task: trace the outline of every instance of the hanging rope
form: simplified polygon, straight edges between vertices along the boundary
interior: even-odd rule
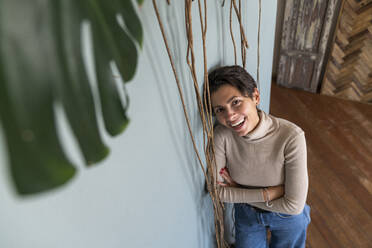
[[[242,62],[243,68],[245,68],[246,62],[246,49],[248,49],[248,43],[245,35],[244,28],[242,23],[242,19],[241,14],[242,14],[241,9],[241,0],[239,0],[239,10],[236,4],[236,0],[231,0],[233,6],[238,20],[239,22],[240,28],[241,46],[241,50]],[[231,9],[230,12],[231,14]],[[230,28],[231,30],[231,25]]]
[[[259,15],[258,24],[257,41],[257,73],[256,71],[257,76],[256,77],[257,85],[259,88],[260,84],[259,74],[260,68],[260,37],[261,23],[262,5],[261,0],[259,0]]]
[[[204,169],[202,161],[195,142],[193,132],[192,134],[191,126],[184,100],[183,93],[177,73],[175,67],[170,51],[167,39],[166,39],[164,30],[163,25],[161,21],[157,6],[155,0],[153,0],[153,4],[157,17],[161,31],[165,44],[166,48],[171,64],[172,70],[174,74],[180,97],[183,109],[189,132],[191,137],[195,152],[197,156],[199,162],[202,168],[203,172],[205,176],[207,175],[205,169]]]
[[[203,88],[204,104],[202,102],[202,98],[199,92],[199,84],[197,78],[193,38],[192,19],[191,9],[193,0],[185,0],[185,23],[187,42],[186,62],[190,70],[194,87],[199,113],[202,122],[203,132],[203,148],[206,161],[206,166],[204,166],[199,153],[192,130],[184,99],[184,96],[180,82],[169,47],[167,38],[165,34],[164,27],[157,7],[156,0],[152,0],[153,5],[173,72],[176,82],[181,102],[190,137],[192,141],[193,147],[206,181],[208,191],[212,200],[214,212],[215,235],[218,248],[228,248],[229,246],[224,239],[224,204],[220,201],[216,181],[217,174],[214,154],[213,137],[213,125],[212,110],[210,98],[209,84],[205,83]],[[240,27],[241,47],[242,63],[244,68],[246,63],[246,50],[248,46],[242,22],[241,0],[239,0],[239,6],[236,5],[236,0],[231,0],[230,5],[230,32],[234,48],[234,52],[235,64],[237,64],[236,46],[232,29],[232,8],[234,8]],[[202,6],[201,0],[198,0],[198,6],[201,29],[203,48],[204,82],[209,82],[208,79],[206,41],[207,25],[207,7],[206,0],[203,1],[204,5]],[[261,15],[261,0],[259,0],[259,11],[258,44],[257,52],[259,53],[259,42]],[[257,80],[258,82],[259,62],[259,54],[257,54]],[[167,4],[170,5],[170,0],[167,0]],[[222,6],[226,3],[224,0]]]
[[[230,6],[229,21],[230,33],[233,45],[234,51],[234,60],[236,66],[237,64],[237,60],[236,45],[233,32],[232,23],[232,12],[233,4],[233,0],[231,0]]]

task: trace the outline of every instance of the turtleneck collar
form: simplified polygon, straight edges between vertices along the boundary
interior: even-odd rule
[[[273,119],[263,111],[259,110],[258,109],[259,121],[256,127],[250,132],[246,135],[241,137],[246,141],[253,142],[258,141],[270,135],[276,129],[277,123],[273,121]]]

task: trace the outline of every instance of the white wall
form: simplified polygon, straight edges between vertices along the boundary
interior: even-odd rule
[[[177,90],[152,7],[151,1],[147,0],[141,8],[140,13],[145,31],[145,41],[135,79],[127,85],[131,100],[129,114],[131,122],[127,130],[119,137],[113,138],[103,135],[111,150],[110,157],[103,162],[89,169],[84,167],[80,153],[76,149],[76,144],[63,118],[63,114],[58,113],[60,135],[71,160],[76,162],[79,168],[79,175],[64,187],[49,193],[31,197],[23,198],[16,196],[9,178],[4,142],[4,136],[0,132],[0,248],[7,248],[81,248],[164,247],[193,248],[214,246],[213,227],[213,216],[210,199],[204,191],[204,181],[201,171],[194,155],[181,108]],[[172,1],[171,7],[167,7],[164,1],[158,1],[177,64],[177,69],[181,76],[194,131],[200,147],[201,137],[201,128],[196,109],[190,76],[184,60],[186,49],[182,1]],[[219,8],[222,1],[208,1],[208,67],[233,63],[233,55],[228,26],[228,0],[224,9]],[[262,108],[268,112],[269,103],[276,10],[276,0],[265,0],[262,7],[261,56],[261,80]],[[244,1],[244,20],[249,45],[247,69],[255,78],[256,72],[256,60],[258,9],[258,1]],[[195,0],[194,4],[195,38],[198,66],[198,75],[202,78],[202,53],[200,39],[200,31]]]

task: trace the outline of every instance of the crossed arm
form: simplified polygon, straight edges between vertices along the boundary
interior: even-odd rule
[[[284,185],[270,187],[258,189],[247,189],[242,187],[233,180],[226,168],[223,168],[219,171],[220,175],[220,180],[217,182],[220,186],[220,196],[222,201],[229,202],[244,202],[256,207],[270,211],[294,215],[301,213],[305,205],[308,187],[308,182],[306,148],[304,133],[297,135],[294,139],[289,142],[285,154],[285,160],[284,169],[285,176]],[[268,200],[271,204],[265,204]],[[225,181],[221,182],[221,177]]]
[[[278,199],[284,195],[284,185],[280,185],[278,186],[273,186],[261,189],[262,191],[264,201],[266,202]],[[219,173],[224,180],[224,182],[217,182],[220,186],[225,187],[231,187],[238,188],[242,186],[238,184],[230,177],[228,170],[226,167],[221,169]]]

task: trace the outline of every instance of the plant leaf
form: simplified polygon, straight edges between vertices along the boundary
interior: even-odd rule
[[[127,81],[133,77],[136,68],[137,60],[137,52],[134,43],[123,28],[119,24],[116,17],[115,10],[112,5],[105,5],[99,1],[91,0],[91,3],[94,8],[90,8],[91,11],[89,16],[92,24],[92,28],[95,56],[95,61],[98,85],[101,101],[102,111],[106,129],[110,135],[116,135],[124,130],[128,124],[129,120],[122,106],[112,71],[109,63],[113,60],[116,64],[123,79]],[[96,11],[99,9],[101,12]]]
[[[87,164],[98,162],[107,156],[109,150],[102,141],[98,128],[95,107],[91,88],[83,62],[81,42],[81,21],[86,20],[90,21],[93,34],[97,82],[106,131],[115,136],[124,130],[129,121],[126,112],[129,102],[127,97],[124,108],[110,66],[114,61],[124,81],[128,81],[134,76],[138,58],[135,42],[142,43],[142,28],[131,2],[124,2],[119,5],[117,0],[106,2],[98,0],[75,1],[71,0],[0,0],[0,118],[5,134],[7,146],[9,152],[10,170],[18,192],[22,194],[29,194],[54,188],[63,184],[72,178],[77,171],[67,158],[61,146],[57,132],[54,104],[61,104]],[[117,13],[125,14],[125,28],[121,27],[117,19]]]
[[[50,17],[44,13],[49,13],[49,8],[45,1],[23,1],[1,0],[0,5],[0,35],[1,39],[0,50],[0,76],[0,114],[5,134],[11,166],[11,173],[15,183],[17,191],[21,194],[30,194],[54,188],[64,183],[73,177],[75,173],[75,169],[65,156],[58,139],[55,124],[55,118],[53,110],[53,95],[50,82],[54,78],[56,73],[55,69],[57,65],[54,60],[50,60],[54,49],[49,25]]]
[[[137,0],[137,3],[140,5],[142,5],[144,1],[145,0]]]
[[[96,68],[98,83],[98,87],[100,95],[102,110],[104,118],[105,126],[108,133],[113,136],[120,133],[128,126],[129,120],[125,113],[117,88],[114,76],[110,66],[110,59],[105,52],[99,46],[95,46],[95,58]],[[94,35],[94,39],[95,43],[99,43],[97,35]]]
[[[132,79],[136,70],[137,60],[137,51],[134,43],[123,28],[118,24],[115,5],[107,4],[99,0],[90,0],[86,2],[89,6],[87,8],[89,11],[89,17],[92,23],[92,30],[93,34],[98,36],[99,38],[95,45],[100,47],[94,49],[101,49],[110,55],[107,55],[113,59],[124,81],[128,81]]]
[[[93,35],[97,83],[105,126],[109,134],[116,135],[123,131],[128,124],[129,120],[126,114],[129,102],[127,93],[124,107],[121,101],[111,68],[112,62],[116,65],[122,78],[126,82],[133,78],[136,69],[138,57],[135,42],[142,43],[142,28],[132,3],[126,0],[120,4],[118,0],[107,2],[99,0],[76,1],[70,0],[0,0],[0,118],[5,134],[7,146],[9,152],[10,170],[18,192],[22,194],[30,194],[51,189],[63,184],[72,178],[77,171],[67,158],[61,146],[56,127],[55,104],[60,102],[87,164],[95,163],[106,157],[109,151],[103,142],[98,129],[96,113],[92,92],[83,61],[81,39],[81,24],[84,19],[90,21]],[[121,27],[116,16],[121,13],[126,27]]]
[[[57,50],[61,71],[62,69],[61,77],[57,78],[54,85],[59,98],[62,103],[69,122],[78,142],[87,165],[100,161],[108,155],[109,151],[107,147],[103,144],[98,128],[93,99],[92,94],[83,61],[81,45],[81,18],[78,11],[80,6],[75,4],[73,0],[64,0],[62,1],[56,1],[53,5],[53,15],[55,24],[53,29],[56,40]]]
[[[125,25],[130,33],[136,40],[140,45],[142,47],[143,36],[143,32],[141,24],[139,19],[134,8],[131,0],[115,0],[115,3],[116,1],[118,7],[117,8],[122,15],[123,19],[124,19]]]

